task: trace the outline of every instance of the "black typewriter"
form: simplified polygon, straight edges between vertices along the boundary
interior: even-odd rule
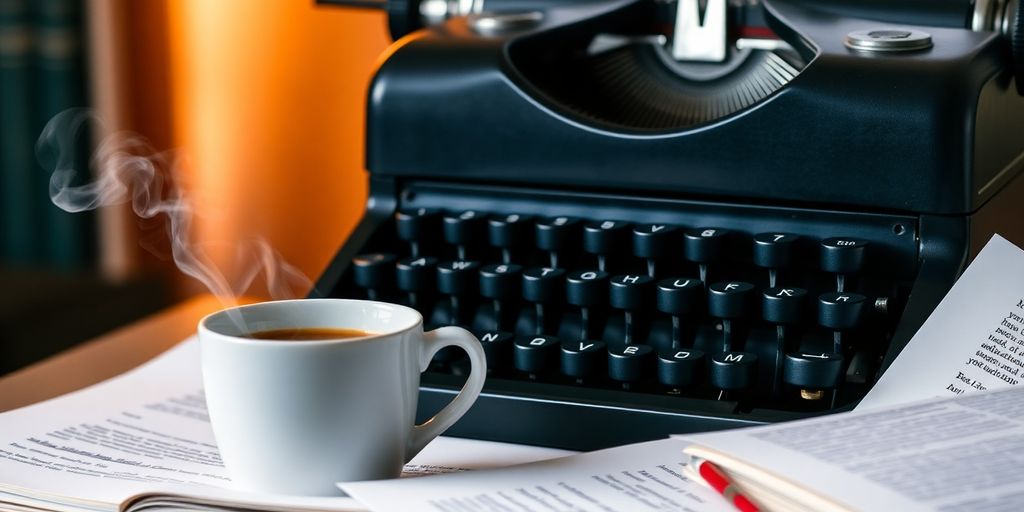
[[[486,391],[450,435],[581,449],[589,449],[683,432],[775,422],[853,408],[906,343],[993,232],[1024,243],[1024,17],[1017,1],[665,0],[570,1],[454,0],[320,2],[386,8],[394,39],[369,88],[366,155],[370,195],[363,219],[316,285],[313,296],[380,299],[410,305],[423,313],[428,326],[461,325],[477,334],[488,355]],[[441,352],[422,379],[421,417],[449,401],[465,380],[466,361],[460,352]]]

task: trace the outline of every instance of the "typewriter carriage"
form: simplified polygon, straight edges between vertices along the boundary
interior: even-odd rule
[[[1022,111],[1021,101],[1007,81],[1006,47],[996,34],[946,28],[929,28],[936,45],[929,51],[906,55],[861,55],[843,47],[843,35],[866,26],[893,27],[882,23],[836,18],[791,3],[771,2],[765,12],[779,12],[777,32],[791,40],[805,39],[820,53],[793,81],[753,106],[720,119],[680,130],[636,133],[575,116],[582,107],[557,103],[555,96],[533,86],[514,66],[511,49],[522,43],[526,48],[549,47],[549,34],[532,32],[501,37],[473,36],[458,19],[439,31],[417,33],[382,65],[371,87],[367,126],[367,166],[374,174],[479,181],[677,193],[695,197],[726,197],[743,201],[778,201],[790,204],[961,215],[978,209],[997,187],[980,188],[1013,160],[982,157],[973,165],[964,164],[972,155],[1019,154],[1024,142],[1004,130],[1002,136],[981,138],[977,127],[1005,126],[1002,121]],[[576,26],[565,21],[555,27],[555,35],[567,31],[568,46],[587,44],[578,32],[595,24],[584,17]],[[626,104],[604,109],[636,114],[637,110]],[[887,183],[891,186],[867,191],[864,183]],[[622,179],[622,169],[629,169],[629,179]],[[565,155],[588,155],[584,160]]]

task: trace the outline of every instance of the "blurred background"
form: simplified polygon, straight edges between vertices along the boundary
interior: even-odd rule
[[[156,150],[176,150],[175,182],[188,194],[196,209],[192,236],[229,277],[242,270],[231,267],[237,241],[262,235],[284,259],[315,280],[360,217],[366,196],[363,160],[363,130],[366,89],[377,59],[389,42],[383,13],[315,6],[313,0],[0,0],[0,375],[207,290],[173,266],[166,247],[153,239],[164,230],[134,216],[127,205],[70,215],[52,205],[48,192],[49,173],[37,162],[34,145],[48,119],[70,107],[90,107],[105,124],[90,130],[79,161],[86,168],[89,147],[110,133],[128,130],[147,138]]]

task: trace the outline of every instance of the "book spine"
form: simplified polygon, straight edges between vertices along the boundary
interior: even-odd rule
[[[35,133],[39,133],[51,117],[68,108],[85,106],[81,27],[82,19],[80,0],[33,0],[30,10],[35,32],[35,76],[38,93],[35,104]],[[40,242],[43,258],[49,266],[64,269],[75,269],[93,261],[91,242],[94,238],[93,214],[86,212],[71,214],[58,208],[49,201],[49,171],[36,167],[33,196],[39,197],[37,214],[45,227]],[[90,179],[88,171],[88,151],[92,147],[87,133],[80,133],[75,147],[83,149],[76,157],[77,184]]]
[[[34,185],[33,174],[36,169],[34,154],[33,120],[31,114],[32,86],[29,60],[32,44],[32,33],[28,18],[27,2],[23,0],[0,0],[0,256],[4,263],[22,265],[32,263],[37,255],[36,243],[37,218],[32,202]]]

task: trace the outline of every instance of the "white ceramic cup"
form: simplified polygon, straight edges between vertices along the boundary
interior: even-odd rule
[[[338,495],[337,482],[398,477],[404,464],[463,415],[477,398],[484,384],[486,368],[485,355],[479,341],[463,328],[445,327],[424,333],[422,316],[412,308],[379,302],[341,299],[304,299],[260,303],[221,311],[203,318],[198,326],[206,398],[213,430],[223,461],[234,486],[246,490],[297,495]],[[434,417],[420,425],[414,424],[420,376],[438,350],[454,344],[467,352],[472,366],[467,382],[457,397]],[[244,333],[303,327],[360,329],[374,335],[336,340],[285,341],[245,338]]]

